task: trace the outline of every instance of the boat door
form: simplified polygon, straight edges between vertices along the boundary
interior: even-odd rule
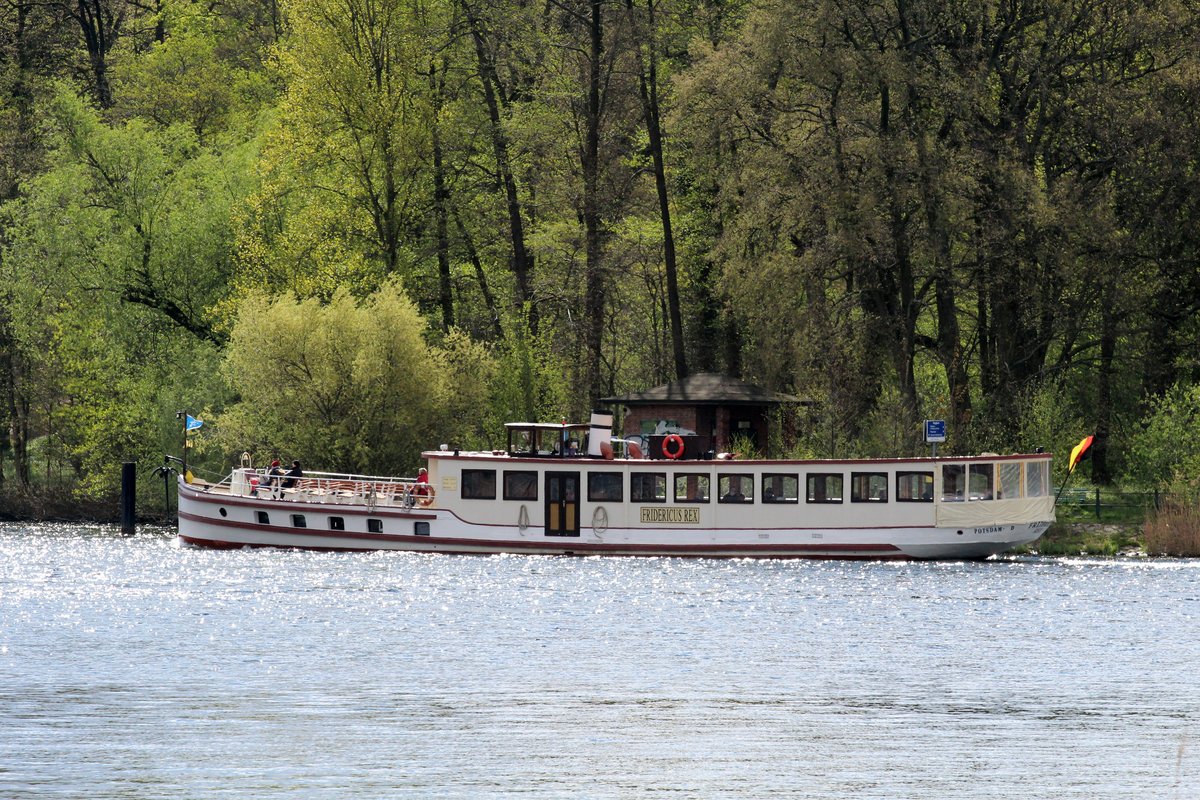
[[[579,495],[580,473],[548,471],[545,475],[545,536],[580,536],[579,511]]]

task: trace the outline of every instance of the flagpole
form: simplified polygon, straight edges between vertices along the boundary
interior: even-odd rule
[[[1068,473],[1060,487],[1055,497],[1055,505],[1057,505],[1059,499],[1066,486],[1074,472],[1074,465],[1069,469]]]
[[[188,429],[188,422],[190,415],[186,409],[177,413],[177,418],[182,417],[183,425],[183,434],[181,466],[182,466],[181,474],[184,478],[185,482],[187,481],[187,461]]]

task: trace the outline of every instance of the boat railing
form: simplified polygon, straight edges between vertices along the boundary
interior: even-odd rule
[[[302,476],[270,475],[266,469],[237,468],[218,486],[225,485],[229,494],[275,500],[397,507],[429,506],[435,497],[434,488],[429,484],[413,478],[310,472]]]

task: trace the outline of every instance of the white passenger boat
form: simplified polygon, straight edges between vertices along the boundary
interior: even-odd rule
[[[669,435],[650,459],[637,446],[611,439],[611,415],[594,415],[591,424],[509,423],[507,450],[470,452],[442,449],[423,453],[429,480],[315,472],[288,480],[243,465],[218,484],[179,481],[179,539],[186,544],[223,548],[267,546],[324,550],[395,550],[446,553],[500,553],[781,558],[934,559],[982,559],[1037,540],[1055,519],[1049,454],[855,460],[740,460],[724,457],[683,458],[691,448]]]

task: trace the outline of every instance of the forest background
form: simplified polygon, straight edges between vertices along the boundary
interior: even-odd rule
[[[1047,449],[1064,454],[1085,434],[1097,434],[1089,469],[1097,484],[1188,490],[1200,473],[1200,7],[1185,0],[792,0],[2,0],[0,29],[0,499],[54,495],[77,503],[112,498],[123,460],[152,466],[181,448],[181,408],[206,421],[188,461],[218,477],[243,450],[323,468],[383,474],[412,471],[424,446],[495,447],[506,419],[581,419],[597,398],[714,370],[813,401],[797,408],[791,456],[921,455],[921,419],[948,420],[947,453]]]

